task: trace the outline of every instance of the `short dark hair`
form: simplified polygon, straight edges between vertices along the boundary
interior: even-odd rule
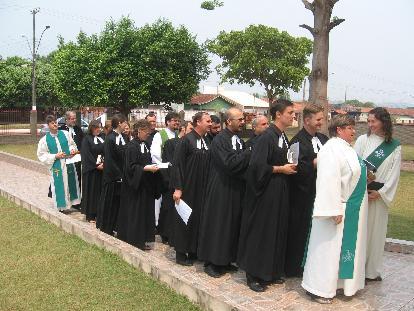
[[[193,116],[192,121],[193,127],[196,127],[197,125],[197,121],[200,121],[204,115],[210,115],[206,112],[201,111],[199,112],[198,112]]]
[[[136,139],[138,138],[138,134],[139,130],[146,129],[148,130],[152,127],[151,126],[148,120],[144,119],[141,119],[137,121],[133,126],[132,136]]]
[[[46,124],[48,124],[54,121],[56,121],[56,117],[53,115],[49,115],[47,116],[46,116],[45,120]]]
[[[117,114],[113,116],[111,120],[111,125],[113,129],[116,129],[119,125],[119,124],[124,122],[126,121],[126,117],[122,114]]]
[[[320,105],[315,104],[311,103],[307,104],[306,104],[303,110],[303,118],[311,117],[311,115],[324,111],[324,108]]]
[[[219,124],[221,124],[221,121],[219,117],[215,115],[210,115],[210,117],[212,121],[212,123]]]
[[[93,131],[97,128],[100,128],[101,126],[101,125],[100,121],[96,120],[92,120],[89,124],[88,129],[88,134],[93,135]]]
[[[287,107],[293,106],[293,102],[290,101],[285,99],[277,99],[277,100],[272,106],[270,109],[270,114],[273,120],[276,119],[276,112],[283,113]]]
[[[373,115],[374,117],[382,123],[382,129],[384,133],[385,137],[385,142],[388,143],[392,141],[393,127],[392,121],[391,117],[389,113],[385,108],[381,107],[376,107],[369,111],[369,114]],[[368,129],[368,136],[371,134],[370,129]]]
[[[149,117],[156,117],[156,114],[153,112],[149,112],[145,117],[146,121]]]
[[[178,113],[173,111],[172,112],[168,112],[166,116],[165,117],[165,125],[167,125],[167,122],[172,120],[173,119],[180,119],[180,117]]]
[[[355,126],[355,120],[350,115],[346,114],[338,114],[333,117],[330,123],[328,129],[330,138],[331,137],[336,137],[337,135],[337,128],[344,128],[347,126]]]

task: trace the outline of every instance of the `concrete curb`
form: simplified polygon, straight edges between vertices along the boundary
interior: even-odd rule
[[[37,161],[32,160],[12,154],[6,152],[0,151],[0,161],[2,161],[18,166],[34,171],[44,174],[49,174],[48,170],[44,165]]]
[[[64,231],[70,234],[74,234],[86,242],[97,246],[117,255],[128,263],[137,268],[150,275],[155,279],[167,285],[178,293],[184,295],[191,301],[198,304],[205,310],[220,310],[218,311],[238,310],[237,308],[223,301],[201,289],[195,284],[183,279],[179,276],[173,275],[166,270],[157,267],[155,262],[156,257],[102,232],[90,227],[87,223],[74,219],[53,209],[34,205],[29,203],[15,194],[0,189],[0,195],[62,229]]]

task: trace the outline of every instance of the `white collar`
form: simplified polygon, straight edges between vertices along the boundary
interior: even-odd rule
[[[120,134],[116,132],[117,133],[116,140],[116,145],[120,145],[120,142],[123,146],[124,145],[126,144],[123,138],[122,134]]]

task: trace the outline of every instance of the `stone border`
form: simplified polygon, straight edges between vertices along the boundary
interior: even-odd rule
[[[67,233],[75,235],[90,244],[95,245],[117,255],[131,265],[150,275],[155,279],[167,285],[178,293],[184,295],[191,301],[199,305],[202,309],[216,311],[220,311],[237,310],[237,308],[213,296],[199,288],[194,284],[171,274],[168,270],[160,269],[154,262],[155,257],[149,253],[139,250],[133,246],[93,228],[86,223],[72,218],[51,208],[42,207],[31,204],[16,195],[0,189],[0,195],[60,228]]]

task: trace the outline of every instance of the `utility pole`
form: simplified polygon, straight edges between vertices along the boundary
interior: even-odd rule
[[[41,10],[38,8],[36,8],[31,11],[30,11],[33,16],[33,33],[32,40],[33,38],[32,45],[32,107],[30,115],[30,132],[33,137],[36,137],[37,133],[37,119],[36,98],[36,72],[35,74],[36,66],[36,53],[35,24],[35,18],[36,14]]]

